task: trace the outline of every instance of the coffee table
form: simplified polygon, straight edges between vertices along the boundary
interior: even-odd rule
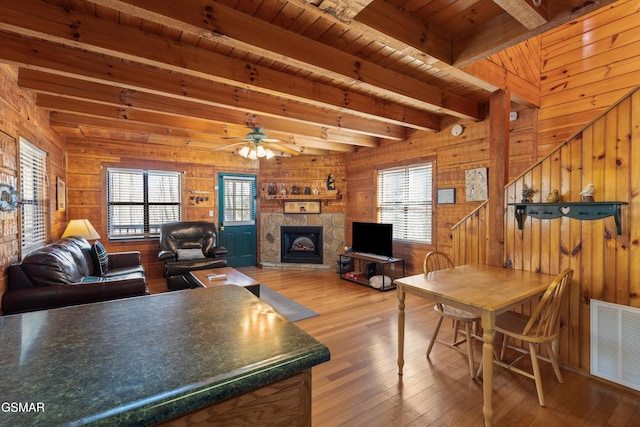
[[[223,285],[235,285],[244,287],[254,294],[259,297],[259,285],[261,284],[254,279],[246,275],[231,267],[223,267],[210,269],[190,271],[189,273],[199,285],[206,288],[207,287]],[[222,275],[226,275],[226,279],[209,279],[208,275]]]

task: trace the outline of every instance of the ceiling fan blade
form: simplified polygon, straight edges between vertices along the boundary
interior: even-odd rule
[[[219,147],[214,148],[213,151],[218,151],[227,149],[234,146],[246,144],[247,141],[243,140],[242,141],[234,143],[227,144]]]
[[[247,139],[248,138],[243,137],[225,136],[221,136],[220,139],[229,140],[246,141],[251,141]]]
[[[288,145],[283,143],[280,140],[280,143],[275,143],[271,142],[267,143],[264,144],[265,148],[269,148],[273,151],[280,151],[296,156],[302,153],[301,152],[301,151],[294,148]]]

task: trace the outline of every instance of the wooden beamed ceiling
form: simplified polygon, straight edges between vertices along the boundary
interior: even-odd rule
[[[490,55],[613,2],[609,0],[590,2],[565,0],[437,0],[418,2],[409,0],[94,0],[0,0],[0,61],[19,66],[19,86],[37,93],[37,106],[49,110],[52,125],[63,137],[95,138],[233,150],[252,126],[259,126],[284,149],[280,154],[324,154],[377,146],[384,140],[405,140],[412,131],[441,131],[444,120],[482,120],[490,95],[505,85],[464,70]],[[535,97],[519,87],[509,88],[513,101],[524,100],[535,107]]]

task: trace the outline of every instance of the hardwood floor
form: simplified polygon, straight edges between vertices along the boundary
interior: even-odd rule
[[[397,301],[395,291],[381,292],[339,279],[337,273],[271,270],[248,267],[239,270],[321,315],[297,322],[298,326],[327,346],[331,352],[331,361],[312,368],[313,427],[444,426],[483,426],[482,407],[482,383],[470,378],[466,357],[442,345],[435,345],[429,360],[424,355],[437,318],[429,301],[409,295],[406,300],[406,334],[404,375],[400,378],[397,373]],[[564,384],[558,384],[549,365],[542,362],[546,408],[539,407],[534,381],[496,367],[494,382],[494,420],[496,426],[636,426],[640,417],[640,393],[624,390],[563,368]],[[151,281],[150,286],[152,293],[165,291],[164,281]],[[443,324],[440,334],[445,339],[452,329]],[[476,351],[478,361],[481,350],[478,342]]]

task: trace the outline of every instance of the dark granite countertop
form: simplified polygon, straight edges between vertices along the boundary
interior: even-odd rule
[[[83,425],[147,425],[166,420],[293,375],[329,360],[329,350],[245,289],[237,286],[218,286],[0,317],[0,418],[3,425],[26,426]]]

